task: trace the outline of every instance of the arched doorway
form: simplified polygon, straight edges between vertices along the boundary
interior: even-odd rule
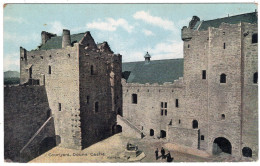
[[[247,147],[245,147],[242,149],[242,153],[244,157],[252,157],[252,152],[251,148]]]
[[[217,154],[222,152],[230,154],[232,154],[232,147],[230,141],[223,137],[219,137],[215,139],[213,145],[213,154]]]
[[[116,125],[116,133],[118,133],[122,132],[122,126],[120,125]]]
[[[150,129],[150,136],[154,136],[154,130],[152,129]]]
[[[161,130],[160,134],[160,138],[165,138],[166,136],[166,131],[162,130]]]
[[[39,148],[39,155],[40,155],[48,151],[54,147],[56,146],[56,139],[53,137],[47,137],[41,141]]]

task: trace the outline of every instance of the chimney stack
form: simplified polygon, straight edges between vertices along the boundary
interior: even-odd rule
[[[62,40],[62,48],[69,46],[71,46],[71,42],[70,31],[66,29],[63,29]]]

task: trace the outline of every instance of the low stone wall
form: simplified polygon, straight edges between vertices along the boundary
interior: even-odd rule
[[[197,129],[193,129],[181,128],[169,126],[167,128],[168,132],[167,133],[167,138],[168,142],[175,144],[181,145],[189,147],[196,149],[198,149],[199,145],[199,130]]]
[[[4,158],[19,162],[20,160],[20,151],[28,142],[44,123],[51,115],[51,110],[50,112],[46,91],[44,86],[14,86],[10,87],[5,87],[4,90]],[[49,131],[54,131],[54,125],[51,125],[52,130]]]

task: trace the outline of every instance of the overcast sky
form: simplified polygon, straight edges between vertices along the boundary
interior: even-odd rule
[[[181,34],[181,28],[188,25],[193,15],[199,16],[201,20],[208,20],[235,15],[245,13],[254,12],[257,7],[255,4],[8,4],[4,9],[4,71],[11,70],[19,71],[19,47],[21,46],[29,50],[35,49],[41,42],[41,31],[47,31],[61,36],[62,29],[70,29],[72,34],[83,32],[90,31],[95,41],[99,42],[107,41],[114,52],[123,55],[123,62],[140,61],[144,61],[143,57],[148,50],[153,60],[164,59],[183,58]]]

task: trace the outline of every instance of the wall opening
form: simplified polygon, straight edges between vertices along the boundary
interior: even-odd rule
[[[179,123],[180,125],[181,121],[179,118]]]
[[[132,102],[133,104],[137,104],[137,94],[132,94]]]
[[[226,83],[226,74],[222,73],[220,76],[220,83]]]
[[[58,108],[60,112],[61,110],[61,103],[58,103]]]
[[[223,49],[226,49],[226,43],[223,43]]]
[[[94,67],[95,66],[91,65],[91,75],[94,75]]]
[[[49,69],[48,74],[51,74],[51,66],[49,66]]]
[[[222,152],[230,154],[232,154],[232,147],[230,141],[223,137],[219,137],[215,139],[213,145],[213,154],[218,154]]]
[[[166,138],[166,131],[165,130],[161,130],[160,133],[160,138]]]
[[[252,157],[252,152],[251,148],[247,147],[245,147],[242,149],[242,153],[244,157]]]
[[[258,34],[256,33],[252,35],[252,43],[258,43]]]
[[[87,96],[87,104],[89,104],[90,98],[90,96]]]
[[[225,114],[221,114],[221,119],[224,120],[225,118]]]
[[[198,121],[197,120],[193,120],[192,125],[193,129],[197,129],[198,127]]]
[[[150,136],[154,136],[154,130],[152,129],[150,129]]]
[[[178,109],[179,106],[179,103],[177,98],[175,101],[175,105]]]
[[[95,112],[98,112],[99,110],[99,102],[95,102]]]
[[[32,76],[32,67],[30,67],[29,70],[29,77],[31,80]]]
[[[201,135],[201,140],[204,140],[204,135]]]
[[[120,125],[116,125],[116,133],[118,133],[122,132],[122,126]]]
[[[206,79],[206,70],[202,70],[202,79]]]
[[[258,82],[258,72],[255,72],[253,76],[253,83],[257,84]]]

